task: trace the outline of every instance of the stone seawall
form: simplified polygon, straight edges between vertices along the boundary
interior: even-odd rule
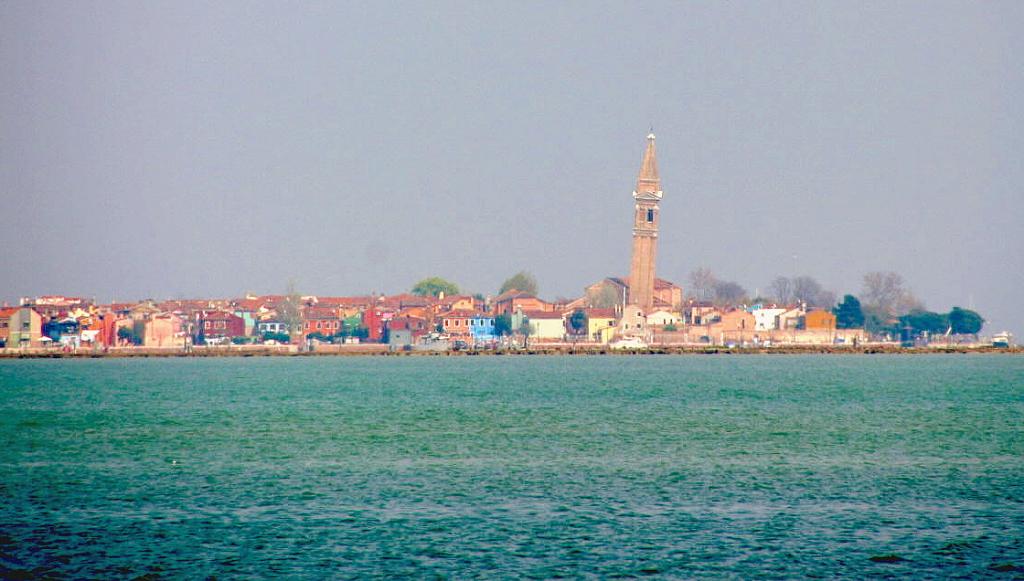
[[[320,345],[311,351],[301,351],[295,346],[246,346],[196,347],[187,352],[179,348],[117,348],[104,351],[94,350],[63,351],[59,349],[0,349],[0,359],[35,358],[156,358],[179,357],[308,357],[331,356],[427,356],[432,357],[558,355],[718,355],[769,354],[773,355],[800,354],[962,354],[982,353],[1024,354],[1024,348],[967,347],[963,346],[928,348],[917,347],[909,348],[888,344],[863,345],[859,346],[799,345],[768,347],[680,346],[654,346],[638,349],[612,349],[606,346],[578,346],[566,345],[530,347],[525,349],[438,351],[390,351],[387,345],[365,344],[361,345]]]

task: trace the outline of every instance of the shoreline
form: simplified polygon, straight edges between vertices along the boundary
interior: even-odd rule
[[[106,351],[82,350],[68,352],[54,349],[0,350],[0,359],[55,359],[154,358],[263,357],[344,357],[359,356],[412,357],[474,357],[562,356],[705,355],[913,355],[936,354],[998,354],[1017,355],[1024,354],[1024,347],[967,347],[963,346],[939,347],[903,347],[890,345],[836,346],[727,347],[723,346],[655,346],[639,349],[612,349],[605,346],[537,346],[524,349],[476,350],[447,350],[391,351],[386,345],[367,344],[348,346],[320,346],[311,351],[300,351],[292,347],[235,346],[231,347],[199,347],[187,352],[179,348],[119,348]]]

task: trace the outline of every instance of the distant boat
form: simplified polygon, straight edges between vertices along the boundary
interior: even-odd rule
[[[992,339],[992,346],[1006,348],[1010,347],[1012,336],[1009,332],[1005,331],[994,335]]]
[[[610,349],[623,350],[645,349],[648,348],[648,344],[638,337],[630,337],[628,338],[624,338],[609,344]]]

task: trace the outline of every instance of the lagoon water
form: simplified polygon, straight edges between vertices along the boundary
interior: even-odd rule
[[[406,576],[497,577],[615,576],[718,577],[888,576],[1010,578],[1024,576],[1024,357],[994,355],[894,356],[721,356],[320,358],[0,361],[0,576],[248,578],[257,577],[353,578]]]

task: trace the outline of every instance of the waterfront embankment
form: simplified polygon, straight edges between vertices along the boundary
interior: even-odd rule
[[[195,347],[190,349],[133,347],[98,350],[87,349],[65,350],[51,348],[7,349],[0,350],[0,359],[153,358],[256,357],[386,356],[400,357],[415,356],[443,357],[488,356],[633,355],[736,355],[759,354],[784,355],[831,354],[975,354],[986,353],[1009,354],[1024,354],[1024,347],[1001,348],[981,346],[902,347],[894,344],[869,344],[857,346],[799,345],[764,347],[738,347],[695,345],[656,345],[634,349],[614,349],[606,345],[575,345],[567,344],[530,346],[525,348],[512,348],[477,350],[391,350],[387,345],[377,344],[356,345],[318,345],[311,349],[301,349],[297,346],[283,345],[272,346],[254,345]]]

